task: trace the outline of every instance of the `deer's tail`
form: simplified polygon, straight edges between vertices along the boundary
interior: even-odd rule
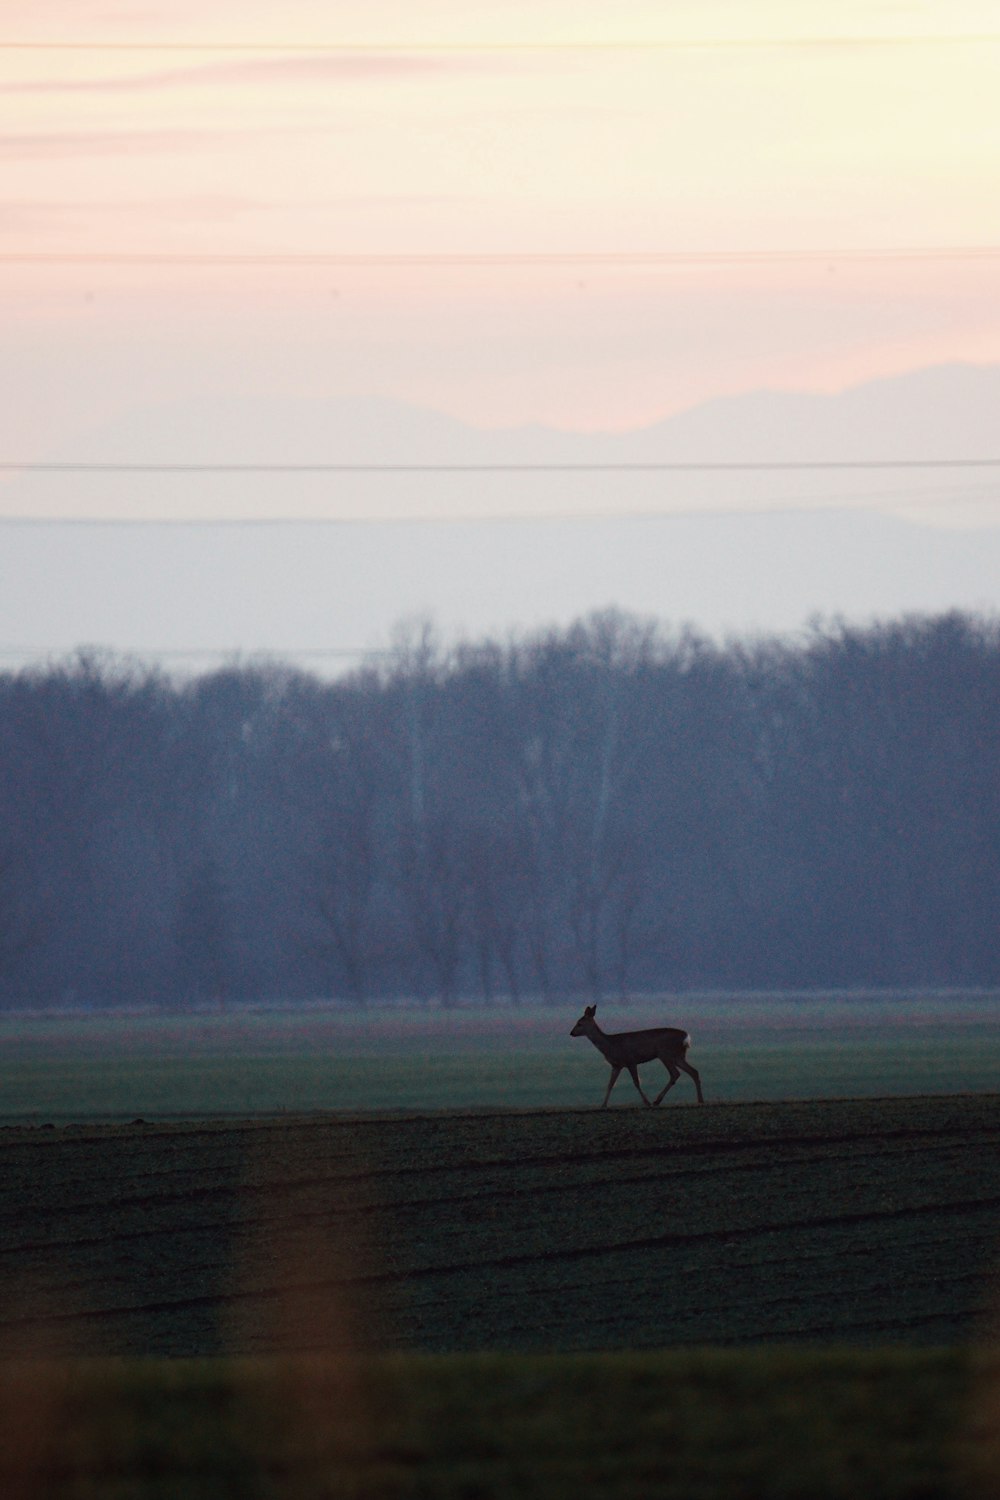
[[[691,1037],[689,1033],[685,1033],[682,1040],[681,1045],[682,1051],[686,1054],[691,1046]]]

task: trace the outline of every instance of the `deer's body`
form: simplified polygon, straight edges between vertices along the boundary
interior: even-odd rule
[[[690,1035],[681,1029],[666,1027],[619,1033],[605,1033],[595,1020],[596,1006],[588,1006],[572,1029],[571,1036],[586,1036],[604,1056],[612,1070],[602,1107],[606,1107],[613,1087],[623,1069],[627,1069],[644,1103],[655,1107],[678,1080],[682,1071],[691,1076],[695,1084],[699,1104],[704,1102],[699,1072],[687,1062],[687,1052],[690,1046]],[[651,1101],[642,1089],[638,1073],[639,1064],[660,1060],[668,1071],[669,1081],[657,1097]]]

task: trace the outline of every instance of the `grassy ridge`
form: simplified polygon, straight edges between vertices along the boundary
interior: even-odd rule
[[[757,1351],[578,1356],[399,1356],[356,1362],[313,1360],[94,1362],[0,1367],[0,1419],[8,1437],[0,1454],[0,1491],[11,1500],[175,1500],[269,1500],[295,1496],[295,1500],[470,1500],[632,1500],[641,1494],[679,1500],[944,1500],[997,1494],[1000,1453],[990,1415],[1000,1379],[998,1363],[945,1351]]]

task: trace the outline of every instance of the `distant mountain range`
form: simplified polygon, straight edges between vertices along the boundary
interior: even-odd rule
[[[85,432],[39,459],[151,463],[557,464],[839,462],[984,458],[1000,454],[1000,365],[948,365],[866,383],[835,395],[760,391],[712,400],[648,426],[621,432],[565,432],[537,426],[486,430],[387,398],[337,398],[325,401],[266,396],[221,398],[136,408],[102,429]],[[297,477],[294,482],[245,474],[232,479],[188,475],[176,480],[74,476],[72,491],[63,476],[19,475],[0,484],[0,514],[45,515],[87,514],[131,518],[348,516],[441,514],[537,514],[591,509],[761,508],[806,501],[831,503],[871,496],[873,489],[911,490],[916,482],[906,473],[878,477],[770,476],[629,479],[627,492],[614,489],[606,476],[593,485],[586,476],[506,476],[502,484],[474,477]],[[991,477],[987,471],[971,476],[978,485]],[[936,474],[935,487],[952,478]]]
[[[614,605],[716,633],[797,630],[813,613],[863,619],[958,608],[996,611],[1000,605],[1000,469],[702,474],[449,475],[19,476],[0,487],[0,515],[154,520],[145,526],[9,523],[0,527],[0,642],[11,664],[33,653],[98,643],[119,650],[296,651],[385,646],[394,622],[420,611],[436,616],[446,637],[563,623],[591,609]],[[239,399],[143,410],[49,458],[143,462],[550,463],[737,462],[987,458],[1000,456],[1000,366],[948,366],[870,383],[833,396],[763,392],[712,401],[643,429],[617,434],[561,433],[538,427],[482,432],[450,418],[381,399],[320,402]],[[267,525],[186,524],[207,516]],[[339,525],[301,524],[340,516]]]

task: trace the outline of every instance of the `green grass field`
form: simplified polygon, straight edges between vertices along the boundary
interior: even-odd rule
[[[944,1351],[808,1352],[783,1350],[570,1356],[400,1356],[354,1362],[319,1360],[80,1362],[0,1367],[0,1490],[8,1500],[382,1500],[638,1500],[966,1500],[994,1498],[1000,1485],[1000,1450],[992,1420],[1000,1375],[996,1360]]]
[[[583,1107],[600,1102],[606,1081],[605,1063],[588,1042],[568,1037],[577,1013],[574,1007],[433,1011],[376,1007],[370,1013],[326,1008],[185,1015],[0,1016],[0,1122],[267,1114],[313,1110]],[[692,1058],[701,1070],[708,1099],[723,1101],[848,1097],[987,1091],[1000,1080],[1000,1001],[996,994],[933,994],[881,996],[671,996],[628,1008],[601,1008],[608,1031],[677,1021],[693,1033]],[[623,1077],[612,1099],[618,1107],[636,1102],[631,1083]],[[684,1079],[667,1102],[689,1101],[692,1086]]]

